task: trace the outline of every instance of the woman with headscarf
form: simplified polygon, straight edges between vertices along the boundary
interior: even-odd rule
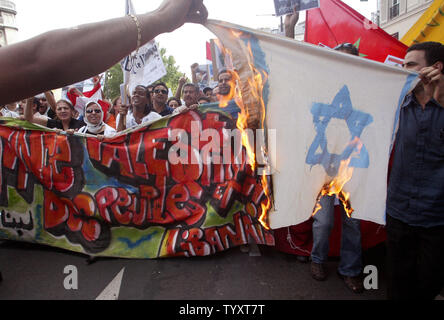
[[[111,137],[116,134],[116,130],[110,126],[104,123],[104,114],[102,108],[97,101],[90,101],[85,105],[84,112],[84,121],[86,125],[79,129],[78,133],[84,133],[94,135],[107,137]]]

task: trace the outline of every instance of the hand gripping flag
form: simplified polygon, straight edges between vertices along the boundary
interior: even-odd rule
[[[350,193],[351,206],[355,209],[353,217],[381,224],[385,224],[385,212],[387,168],[392,142],[397,126],[398,109],[405,96],[416,83],[417,75],[398,68],[355,56],[226,23],[209,20],[207,27],[218,36],[224,47],[231,51],[234,65],[241,77],[253,67],[258,71],[269,75],[262,93],[265,106],[265,129],[275,131],[268,135],[268,150],[276,150],[268,155],[273,172],[272,179],[274,205],[269,215],[270,224],[273,229],[299,224],[311,217],[318,196],[323,186],[338,177],[343,160],[349,160],[349,168],[353,169],[351,180],[344,185],[344,190]],[[354,141],[360,141],[359,151]],[[242,98],[248,100],[243,91]]]

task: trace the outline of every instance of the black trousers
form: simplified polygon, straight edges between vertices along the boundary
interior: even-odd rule
[[[387,252],[388,298],[396,300],[405,299],[411,299],[430,300],[435,298],[440,292],[444,285],[444,226],[428,228],[418,227],[411,226],[391,217],[387,214],[387,221],[386,225],[387,235]]]

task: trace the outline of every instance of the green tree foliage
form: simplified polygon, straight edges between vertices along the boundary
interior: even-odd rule
[[[164,48],[160,48],[160,53],[166,69],[167,73],[160,81],[161,81],[167,84],[167,85],[171,90],[174,95],[176,91],[179,84],[179,80],[184,74],[179,71],[179,66],[176,65],[176,61],[174,57],[172,56],[167,56],[166,53],[166,49]]]
[[[107,99],[112,100],[117,97],[120,96],[120,86],[123,82],[123,74],[120,63],[118,63],[108,70],[106,74],[105,84],[104,89],[104,93]]]
[[[179,70],[179,66],[176,65],[176,61],[174,57],[166,55],[166,49],[159,47],[161,56],[165,66],[167,73],[160,81],[164,82],[171,90],[174,95],[179,83],[179,79],[184,75]],[[116,97],[120,96],[120,86],[123,82],[123,73],[121,68],[120,63],[118,63],[108,70],[105,83],[104,89],[104,93],[107,98],[111,100]]]

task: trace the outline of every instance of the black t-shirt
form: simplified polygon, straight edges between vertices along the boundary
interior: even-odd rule
[[[50,119],[54,119],[56,117],[56,113],[51,109],[49,109],[47,113],[47,115]]]
[[[86,125],[83,121],[72,118],[69,124],[69,129],[72,129],[77,130],[81,128]],[[63,130],[63,124],[61,120],[48,119],[47,126],[49,128],[55,128]]]

